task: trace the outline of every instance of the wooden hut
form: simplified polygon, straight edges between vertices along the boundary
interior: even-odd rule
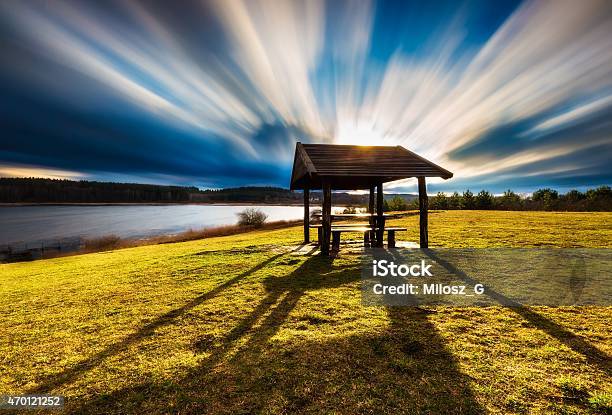
[[[321,252],[326,256],[329,252],[329,245],[331,234],[331,198],[332,190],[369,190],[370,194],[369,212],[374,215],[374,201],[376,205],[376,213],[382,220],[383,210],[383,183],[409,178],[418,178],[420,221],[420,247],[428,248],[428,199],[426,191],[426,177],[441,177],[447,180],[453,176],[451,172],[400,146],[363,146],[349,145],[303,144],[298,142],[296,146],[290,188],[292,190],[304,190],[304,240],[307,244],[310,240],[310,214],[309,210],[310,190],[322,190],[323,197],[322,206],[322,231]]]

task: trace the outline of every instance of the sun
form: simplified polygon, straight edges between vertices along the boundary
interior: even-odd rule
[[[366,119],[360,119],[356,120],[348,120],[339,122],[338,125],[335,138],[335,142],[339,144],[366,145],[381,145],[386,141],[385,134],[377,128],[374,122]]]

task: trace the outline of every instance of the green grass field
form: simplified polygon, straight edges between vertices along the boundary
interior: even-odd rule
[[[177,243],[147,246],[32,262],[0,265],[0,393],[53,393],[67,396],[67,411],[75,413],[289,413],[302,412],[357,413],[610,413],[612,406],[611,364],[612,346],[612,307],[558,308],[537,307],[516,309],[497,307],[427,309],[361,306],[358,256],[346,252],[333,260],[291,252],[302,241],[300,227]],[[477,212],[451,211],[430,214],[430,245],[450,247],[612,247],[612,213]],[[410,229],[397,239],[418,241],[418,217],[413,216],[397,221]]]

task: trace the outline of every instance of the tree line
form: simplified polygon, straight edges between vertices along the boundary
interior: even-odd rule
[[[273,187],[262,187],[251,186],[247,187],[243,187],[216,189],[212,189],[200,191],[197,195],[192,195],[192,201],[207,202],[234,202],[236,203],[243,202],[255,203],[294,204],[302,205],[303,201],[303,194],[285,188]],[[357,205],[359,206],[367,204],[369,196],[361,194],[351,194],[344,192],[334,192],[333,200],[336,205]],[[310,191],[310,201],[314,204],[321,203],[322,199],[322,192],[318,191]]]
[[[600,186],[600,187],[582,192],[574,189],[562,195],[554,189],[546,188],[537,190],[530,196],[522,196],[508,189],[501,195],[496,196],[485,190],[475,194],[468,189],[461,194],[456,192],[449,196],[441,192],[429,198],[429,208],[435,210],[457,209],[472,210],[534,210],[557,211],[612,211],[612,192],[610,186]],[[404,198],[396,197],[384,201],[384,209],[388,211],[397,211],[418,209],[418,199],[407,202]]]
[[[303,195],[284,188],[274,187],[243,187],[201,190],[196,187],[168,186],[147,184],[102,182],[94,181],[78,181],[63,179],[25,178],[0,178],[0,203],[179,203],[183,202],[202,203],[248,203],[301,205],[303,201]],[[346,193],[334,193],[334,202],[343,205],[353,204],[358,205],[367,203],[367,195],[354,195]],[[315,203],[321,200],[321,192],[311,192],[311,200]]]
[[[220,203],[224,202],[235,203],[260,203],[264,204],[269,203],[278,204],[282,203],[291,204],[297,204],[302,202],[302,195],[292,192],[287,189],[267,186],[265,187],[248,186],[243,187],[201,190],[193,194],[191,199],[193,202],[212,203]]]
[[[184,202],[190,201],[191,193],[200,191],[195,187],[167,186],[145,184],[101,182],[95,181],[77,181],[61,179],[29,178],[0,178],[0,203],[95,203]]]
[[[302,204],[303,194],[278,187],[244,187],[201,190],[196,187],[168,186],[147,184],[80,181],[61,179],[27,178],[0,178],[0,203],[165,203],[188,202],[215,203],[249,203]],[[549,188],[539,189],[529,196],[522,196],[508,189],[501,195],[494,195],[484,189],[476,194],[468,190],[450,195],[441,192],[429,198],[429,208],[442,210],[446,209],[547,210],[570,211],[612,211],[612,193],[609,186],[602,186],[582,192],[574,189],[564,194]],[[385,195],[384,208],[388,211],[396,211],[418,209],[418,199],[411,195]],[[365,194],[352,194],[341,192],[334,192],[333,203],[337,205],[367,207],[369,195]],[[312,191],[311,196],[311,203],[315,204],[321,201],[321,191]]]
[[[272,187],[245,187],[201,190],[196,187],[171,186],[148,184],[104,182],[94,181],[78,181],[63,179],[29,178],[0,178],[0,203],[173,203],[188,202],[211,203],[275,203],[296,204],[302,202],[302,195],[292,192],[287,189]]]

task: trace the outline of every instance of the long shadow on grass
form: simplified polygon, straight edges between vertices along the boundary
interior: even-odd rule
[[[251,268],[243,273],[239,274],[223,283],[211,290],[197,297],[180,307],[172,310],[158,317],[141,328],[137,331],[132,333],[120,341],[112,344],[101,351],[60,373],[43,380],[39,385],[25,392],[30,394],[43,393],[49,393],[54,389],[72,382],[81,375],[99,365],[105,360],[122,352],[132,345],[139,342],[148,337],[152,336],[159,328],[173,323],[177,318],[206,301],[218,296],[223,291],[270,264],[288,253],[300,250],[304,246],[302,245],[291,251],[277,254]]]
[[[331,259],[317,256],[308,258],[294,271],[282,277],[272,276],[265,279],[266,295],[230,332],[213,342],[203,333],[204,341],[195,342],[198,350],[209,354],[208,358],[178,379],[164,382],[144,382],[89,401],[71,410],[75,413],[256,413],[260,412],[283,413],[318,412],[365,413],[442,413],[459,414],[482,413],[469,387],[469,380],[459,371],[455,359],[445,348],[444,341],[424,311],[414,308],[388,308],[389,324],[376,333],[370,329],[361,334],[350,324],[360,324],[364,310],[352,296],[359,296],[360,266],[352,262],[348,266]],[[302,299],[309,305],[294,316],[290,315]],[[349,295],[337,297],[332,295],[334,289],[349,290]],[[325,301],[341,301],[331,305]]]
[[[490,288],[486,288],[485,294],[502,305],[511,309],[536,327],[545,332],[576,352],[584,356],[588,362],[598,367],[608,375],[612,375],[611,361],[611,357],[591,344],[581,336],[575,334],[548,318]],[[430,250],[423,250],[429,257],[454,275],[459,277],[471,285],[477,284],[479,282],[451,263],[445,260]]]

